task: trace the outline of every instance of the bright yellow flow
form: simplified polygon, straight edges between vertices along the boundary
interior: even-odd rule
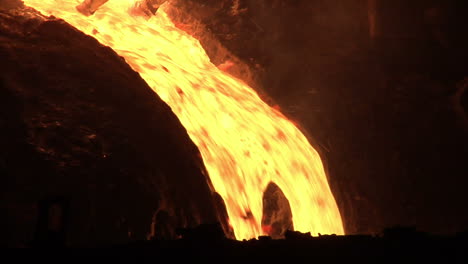
[[[25,4],[38,10],[44,14],[61,18],[85,33],[93,36],[101,43],[110,47],[123,57],[127,62],[172,109],[178,117],[199,149],[215,190],[223,198],[227,208],[230,224],[233,228],[237,239],[248,239],[264,235],[261,225],[263,192],[270,182],[276,183],[281,189],[290,203],[295,231],[328,234],[344,234],[342,220],[334,198],[329,187],[320,157],[299,129],[282,114],[262,101],[254,90],[243,82],[218,69],[211,62],[198,40],[175,27],[164,11],[167,6],[162,6],[154,17],[148,19],[132,16],[127,12],[135,0],[111,0],[99,9],[93,16],[87,17],[77,12],[75,8],[80,0],[24,0]]]

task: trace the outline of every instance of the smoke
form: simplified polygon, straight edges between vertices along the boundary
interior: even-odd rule
[[[16,0],[0,0],[0,10],[8,10],[16,8],[21,7],[24,5],[23,2],[24,1]]]

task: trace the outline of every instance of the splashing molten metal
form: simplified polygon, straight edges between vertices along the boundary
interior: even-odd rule
[[[24,0],[25,4],[38,10],[44,14],[61,18],[85,33],[93,36],[103,44],[109,46],[125,59],[128,63],[173,110],[187,130],[191,138],[199,148],[213,186],[223,199],[226,205],[230,223],[237,239],[250,239],[266,233],[261,226],[263,192],[270,182],[276,183],[281,189],[288,200],[292,211],[294,230],[305,232],[331,234],[344,234],[342,220],[334,198],[329,187],[320,157],[299,129],[281,113],[261,100],[255,91],[240,80],[233,77],[213,65],[198,40],[176,27],[164,11],[168,7],[164,4],[152,18],[129,15],[128,11],[134,4],[134,0],[111,0],[104,5],[93,15],[88,17],[81,14],[75,9],[80,0]]]

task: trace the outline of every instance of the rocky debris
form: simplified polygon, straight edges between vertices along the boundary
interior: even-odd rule
[[[298,240],[311,239],[312,237],[310,233],[311,232],[303,233],[302,233],[298,231],[293,231],[287,230],[284,235],[286,240]]]
[[[389,238],[384,236],[361,235],[341,236],[324,236],[314,237],[296,232],[289,232],[287,239],[274,240],[267,237],[261,237],[247,241],[236,241],[227,239],[213,240],[204,238],[202,233],[200,237],[192,239],[182,239],[170,241],[154,241],[140,242],[117,246],[112,248],[125,249],[129,248],[136,249],[145,249],[144,254],[160,257],[165,256],[181,259],[186,258],[200,257],[206,262],[219,262],[219,258],[236,257],[241,256],[249,260],[256,259],[263,261],[274,261],[291,258],[304,257],[311,260],[324,260],[330,263],[356,262],[381,260],[389,260],[396,261],[408,258],[415,258],[420,261],[438,259],[451,262],[465,262],[468,256],[466,249],[467,237],[462,235],[439,236],[431,234],[418,235],[406,228],[395,228],[401,236]]]

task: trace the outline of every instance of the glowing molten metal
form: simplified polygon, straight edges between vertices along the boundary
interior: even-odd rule
[[[128,11],[135,0],[111,0],[100,8],[94,15],[87,17],[77,12],[75,8],[80,2],[79,0],[23,0],[26,4],[48,15],[53,15],[63,19],[83,32],[93,36],[103,44],[112,47],[136,71],[173,110],[187,130],[191,138],[198,147],[201,153],[215,191],[219,193],[226,205],[230,223],[233,228],[237,239],[247,239],[256,237],[265,233],[261,226],[263,192],[270,182],[276,183],[289,201],[293,217],[294,229],[303,232],[331,234],[343,234],[342,220],[334,198],[330,190],[320,157],[297,127],[282,114],[262,101],[256,93],[248,85],[224,72],[213,65],[198,41],[174,25],[163,10],[168,6],[162,6],[154,17],[148,18],[129,15]]]

